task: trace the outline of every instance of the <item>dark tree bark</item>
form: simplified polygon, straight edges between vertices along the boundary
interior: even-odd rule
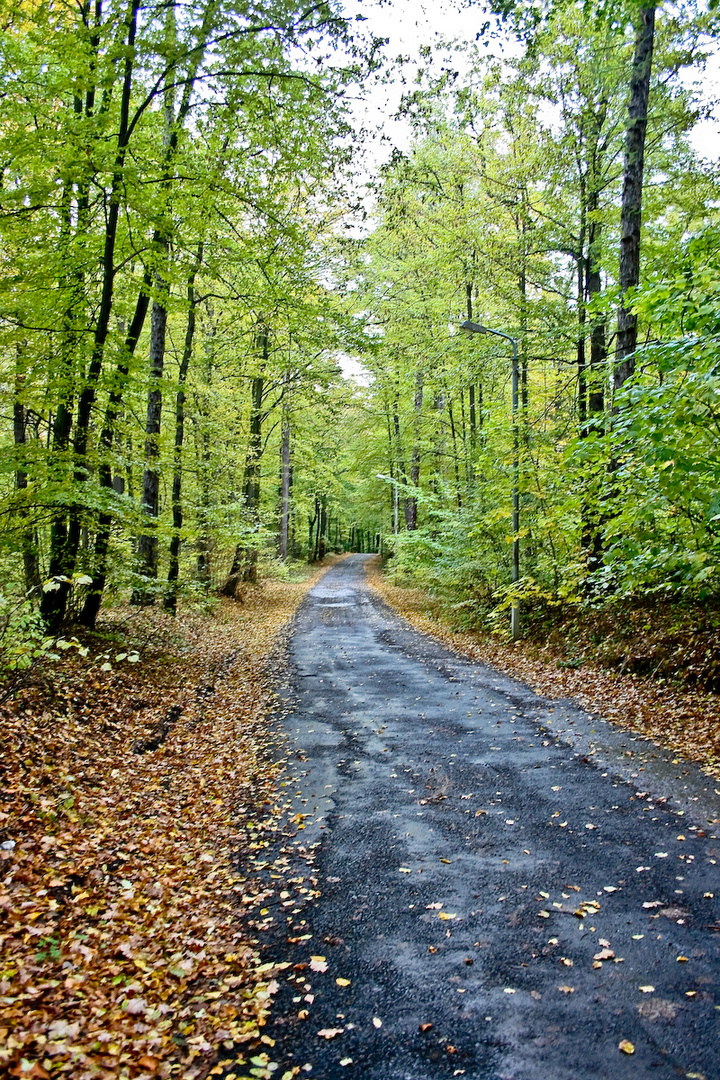
[[[149,290],[150,276],[146,271],[143,288],[137,298],[135,312],[126,338],[122,357],[117,367],[115,385],[109,396],[100,438],[100,446],[105,453],[98,470],[100,486],[109,494],[112,490],[112,469],[110,455],[115,435],[116,423],[121,408],[125,384],[128,378],[130,361],[135,351],[144,323],[149,303]],[[113,519],[113,515],[106,510],[99,514],[95,545],[95,564],[92,584],[87,593],[79,618],[80,623],[90,628],[94,628],[99,611],[107,575],[107,563]]]
[[[248,448],[244,473],[243,492],[244,503],[250,523],[255,527],[259,522],[260,488],[260,465],[263,448],[262,440],[263,408],[265,381],[264,373],[269,354],[269,329],[261,325],[256,336],[256,347],[261,359],[258,374],[251,380],[251,404]],[[221,590],[223,595],[234,596],[242,583],[257,581],[257,566],[258,552],[255,545],[241,541],[236,547],[230,572]]]
[[[182,458],[185,428],[185,385],[189,367],[193,354],[196,320],[195,279],[203,257],[203,244],[199,243],[195,264],[192,268],[187,283],[188,316],[182,357],[178,373],[178,388],[176,393],[175,416],[175,434],[173,456],[172,509],[173,515],[173,530],[170,543],[167,587],[164,599],[164,609],[175,615],[177,607],[177,584],[179,577],[179,559],[181,543],[181,533],[184,518],[182,496],[183,462]]]
[[[149,379],[147,397],[145,435],[145,463],[142,482],[141,513],[146,527],[138,539],[136,572],[142,580],[133,590],[131,603],[140,606],[152,605],[155,601],[154,590],[146,584],[157,577],[158,554],[157,521],[159,510],[160,473],[159,466],[159,442],[162,414],[162,396],[161,381],[163,377],[167,323],[167,303],[164,298],[154,300],[152,308],[149,355]],[[158,280],[158,284],[162,289],[164,284]]]
[[[419,484],[421,458],[420,435],[420,423],[423,401],[424,379],[422,371],[417,371],[414,402],[414,435],[409,478],[411,487],[415,489]],[[416,494],[408,494],[405,498],[405,503],[404,507],[406,527],[410,532],[417,528],[417,512],[418,506]]]
[[[20,380],[18,375],[15,398],[13,406],[13,424],[15,449],[18,457],[15,475],[15,490],[21,494],[17,512],[20,549],[22,553],[26,594],[40,591],[41,582],[36,531],[28,519],[28,508],[25,500],[28,487],[28,475],[24,467],[24,454],[27,438],[26,412],[23,403],[19,400]]]
[[[134,46],[140,0],[130,0],[128,42],[120,115],[118,149],[113,177],[103,265],[103,289],[88,383],[78,404],[77,430],[85,431],[82,457],[86,455],[90,413],[95,400],[112,308],[114,285],[114,251],[120,202],[124,186],[124,167],[132,127],[129,122],[130,89],[132,85]],[[178,138],[190,109],[195,82],[216,12],[214,3],[208,3],[195,47],[191,52],[190,67],[182,81],[182,98],[176,116],[172,108],[176,71],[174,58],[168,66],[165,94],[166,129],[162,186],[168,196],[173,183],[172,163],[178,144]],[[143,326],[149,303],[150,270],[146,267],[143,283],[136,303],[135,314],[125,342],[125,349],[118,364],[114,387],[110,395],[100,442],[106,456],[99,469],[100,486],[108,497],[112,491],[112,472],[109,462],[109,453],[129,371],[129,360],[134,353]],[[91,628],[95,625],[106,581],[109,546],[113,515],[104,511],[99,516],[96,536],[93,580],[80,616],[80,622]],[[156,252],[168,244],[167,226],[155,228],[151,246]],[[68,544],[72,543],[80,522],[71,517]],[[112,247],[109,252],[107,239],[112,233]],[[78,456],[79,441],[76,433],[75,451]],[[174,9],[171,4],[169,18],[174,19]]]
[[[607,354],[606,337],[606,324],[603,316],[594,316],[591,322],[590,349],[590,361],[588,377],[587,416],[590,425],[597,424],[598,419],[605,411],[605,387]],[[586,262],[586,295],[588,304],[602,292],[601,271],[601,223],[591,217],[588,230],[588,254]],[[598,211],[599,193],[595,191],[590,193],[588,204],[588,213],[593,215]]]
[[[134,50],[140,0],[130,0],[126,22],[127,40],[120,105],[118,131],[101,266],[102,286],[93,339],[93,347],[85,382],[78,401],[73,450],[75,457],[74,481],[83,483],[88,477],[86,461],[92,409],[95,402],[109,328],[115,287],[115,265],[114,258],[120,208],[124,183],[124,171],[130,136],[129,118],[134,70]],[[71,508],[66,527],[63,512],[57,515],[51,530],[51,547],[50,568],[51,576],[72,577],[75,569],[82,523],[82,507],[78,505]],[[58,631],[65,617],[69,587],[64,581],[60,588],[43,594],[41,612],[51,633]],[[61,421],[61,439],[69,438],[70,418],[65,416]]]
[[[279,528],[279,555],[282,561],[286,561],[288,556],[289,544],[290,505],[291,491],[291,432],[288,414],[283,415],[282,432],[280,476],[280,505]]]
[[[462,497],[460,479],[460,470],[458,453],[456,429],[452,407],[452,401],[449,393],[447,399],[447,406],[451,432],[456,490],[456,497],[458,509],[462,510]]]
[[[619,272],[621,303],[619,311],[615,359],[614,386],[617,391],[635,373],[634,353],[637,341],[637,316],[625,306],[627,291],[638,285],[640,278],[640,248],[644,157],[655,24],[655,5],[641,7],[638,11],[628,113],[629,122],[626,134],[621,212],[621,230]]]

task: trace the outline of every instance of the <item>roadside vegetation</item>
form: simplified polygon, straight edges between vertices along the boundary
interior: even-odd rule
[[[13,1076],[205,1076],[221,1053],[242,1057],[249,1076],[271,1075],[261,1028],[273,984],[239,915],[253,906],[252,852],[278,821],[264,716],[272,701],[267,665],[279,632],[312,579],[305,569],[344,551],[381,551],[387,574],[375,586],[415,622],[516,674],[544,693],[565,694],[643,731],[718,775],[720,645],[720,175],[694,138],[712,107],[700,93],[705,61],[715,51],[720,15],[716,3],[661,6],[628,0],[592,5],[495,0],[472,41],[424,47],[399,109],[413,134],[370,178],[360,170],[364,140],[350,101],[403,69],[363,27],[367,17],[336,4],[123,1],[69,6],[40,0],[6,5],[0,17],[0,399],[0,721],[2,725],[0,1067]],[[520,608],[519,642],[508,642],[510,608]]]

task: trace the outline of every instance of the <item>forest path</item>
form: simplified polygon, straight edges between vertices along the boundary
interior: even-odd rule
[[[567,703],[549,702],[492,669],[463,660],[392,613],[363,582],[366,556],[355,555],[339,563],[312,589],[296,616],[290,650],[292,672],[281,694],[291,709],[282,723],[289,745],[294,813],[307,815],[292,844],[312,860],[319,896],[301,911],[279,907],[264,939],[270,957],[301,965],[283,976],[269,1026],[278,1078],[294,1067],[313,1080],[429,1080],[463,1075],[467,1080],[552,1080],[720,1077],[720,938],[718,858],[717,803],[700,774],[683,776],[685,812],[668,795],[668,766],[647,753],[635,784],[627,779],[626,739]],[[622,1039],[635,1045],[632,1056],[618,1049]],[[556,733],[578,729],[570,742]]]

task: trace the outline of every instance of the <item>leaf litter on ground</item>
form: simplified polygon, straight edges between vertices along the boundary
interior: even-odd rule
[[[302,598],[328,565],[301,582],[266,581],[245,593],[244,602],[222,601],[212,616],[184,612],[177,621],[156,610],[110,612],[85,657],[70,649],[51,670],[43,670],[0,708],[4,753],[1,763],[0,858],[0,1075],[46,1077],[69,1074],[75,1080],[180,1076],[187,1080],[205,1077],[221,1055],[258,1075],[272,1076],[266,1051],[273,1043],[263,1030],[283,963],[261,963],[256,932],[265,927],[257,912],[270,895],[259,875],[263,851],[281,827],[278,800],[283,763],[275,760],[266,717],[274,703],[269,664],[279,660],[279,636]],[[102,664],[108,638],[123,639],[113,656],[136,647],[142,662]]]

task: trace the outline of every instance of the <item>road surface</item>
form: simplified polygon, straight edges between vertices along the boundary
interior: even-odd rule
[[[268,1027],[279,1077],[292,1068],[310,1080],[431,1080],[462,1075],[467,1080],[536,1080],[720,1078],[720,875],[720,800],[714,784],[693,769],[669,762],[657,748],[566,703],[550,702],[490,668],[464,660],[395,616],[364,583],[364,555],[339,562],[313,589],[296,616],[290,647],[290,673],[281,692],[289,711],[282,722],[290,763],[294,848],[304,869],[305,903],[274,906],[263,937],[269,957],[289,960]]]

